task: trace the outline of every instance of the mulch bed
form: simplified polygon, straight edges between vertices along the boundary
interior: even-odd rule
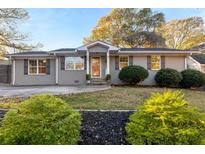
[[[125,130],[125,126],[126,122],[128,122],[129,115],[133,113],[133,111],[80,111],[83,121],[82,120],[81,134],[81,138],[78,143],[78,144],[83,145],[124,145],[128,144],[125,139],[125,134],[126,136]],[[0,111],[0,119],[2,118],[5,113],[5,111],[1,110]]]

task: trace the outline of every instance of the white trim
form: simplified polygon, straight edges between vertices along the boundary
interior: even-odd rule
[[[187,69],[187,57],[185,57],[184,60],[184,68]]]
[[[108,48],[107,57],[107,62],[106,60],[107,63],[106,74],[110,74],[110,50]]]
[[[151,62],[151,69],[149,70],[156,71],[157,71],[161,69],[161,55],[151,55],[151,60],[150,58]],[[156,56],[160,57],[159,60],[159,67],[160,65],[159,69],[152,69],[152,56]],[[165,56],[165,58],[166,58],[166,57]]]
[[[14,58],[12,65],[13,66],[12,69],[13,67],[12,71],[13,69],[12,75],[13,73],[12,80],[12,85],[15,85],[15,59]]]
[[[58,57],[56,57],[56,84],[58,84],[58,68],[59,70],[58,65],[59,65],[58,62],[59,64]]]
[[[84,64],[85,66],[84,58],[82,58],[83,60],[83,68],[81,69],[75,69],[75,63],[74,65],[74,69],[66,69],[66,58],[75,57],[83,57],[81,56],[65,56],[65,62],[64,67],[65,69],[63,70],[68,71],[81,71],[85,69],[85,68]]]
[[[101,78],[101,66],[102,68],[101,63],[101,56],[91,56],[91,78]],[[98,77],[93,77],[92,74],[92,58],[100,58],[100,76]]]
[[[41,75],[39,76],[44,75],[48,75],[45,73],[39,73],[39,60],[46,60],[47,63],[47,59],[43,58],[37,58],[35,59],[28,59],[28,65],[27,63],[28,67],[28,75],[32,76],[39,75],[37,76]],[[37,62],[37,67],[36,65],[37,69],[37,73],[30,73],[29,68],[29,61],[31,60],[36,60]],[[46,66],[45,65],[45,67],[46,67]]]
[[[128,59],[128,67],[129,65],[129,56],[127,55],[119,55],[119,67],[118,65],[119,69],[120,70],[121,70],[120,65],[120,57],[127,57]]]
[[[91,73],[89,71],[89,53],[87,49],[86,54],[86,74],[87,74]]]

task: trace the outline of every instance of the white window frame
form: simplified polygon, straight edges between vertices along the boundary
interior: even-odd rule
[[[119,70],[121,70],[120,65],[120,58],[123,57],[127,57],[128,59],[128,63],[127,61],[128,65],[126,66],[129,66],[129,56],[127,55],[120,55],[119,58]],[[122,63],[123,63],[123,62],[122,61]],[[124,63],[125,63],[125,62],[124,61]]]
[[[161,56],[159,55],[152,55],[151,58],[151,70],[156,71],[161,69]],[[159,58],[159,69],[153,69],[152,66],[152,57],[154,56],[158,56]]]
[[[81,71],[85,69],[85,59],[81,57],[83,56],[78,56],[74,57],[70,56],[66,56],[68,57],[65,57],[65,65],[64,66],[65,70],[72,71]],[[66,58],[71,58],[69,57],[75,58],[79,57],[83,59],[83,68],[81,69],[75,69],[75,62],[74,65],[74,69],[70,69],[66,68]]]
[[[39,60],[46,60],[47,63],[47,59],[43,58],[45,59],[39,58],[41,59],[28,59],[28,75],[46,75],[46,73],[39,73]],[[30,73],[29,64],[31,60],[36,60],[37,62],[37,73]]]

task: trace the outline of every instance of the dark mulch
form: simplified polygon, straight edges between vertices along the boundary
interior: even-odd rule
[[[124,112],[118,111],[102,111],[104,112],[98,111],[82,111],[81,114],[83,119],[81,133],[81,139],[78,144],[91,145],[116,145],[127,144],[127,143],[125,139],[125,125],[128,120],[129,115],[134,112],[132,111],[126,111],[128,112],[122,111]]]
[[[129,115],[134,112],[132,111],[81,111],[82,119],[83,119],[82,123],[81,132],[81,138],[78,144],[83,145],[124,145],[128,144],[125,139],[125,125],[128,121]],[[0,109],[0,122],[3,117],[6,111]]]

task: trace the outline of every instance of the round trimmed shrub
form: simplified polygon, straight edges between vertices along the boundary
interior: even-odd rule
[[[119,79],[125,82],[125,83],[132,84],[136,84],[146,79],[148,76],[149,75],[147,70],[140,66],[136,65],[131,65],[133,66],[129,66],[122,68],[122,69],[119,74]]]
[[[177,70],[169,68],[164,68],[166,69],[162,69],[158,71],[155,77],[155,80],[158,85],[164,87],[174,87],[178,86],[178,85],[182,79],[182,75]]]
[[[79,138],[80,134],[81,117],[79,113],[73,110],[66,102],[61,99],[54,96],[48,95],[36,95],[24,101],[20,105],[17,109],[12,109],[7,112],[3,120],[2,125],[0,129],[0,144],[41,144],[45,145],[52,144],[76,144]]]
[[[196,87],[200,87],[204,85],[205,83],[205,75],[199,71],[198,70],[188,69],[181,72],[183,78],[181,82],[180,83],[181,87],[186,88]]]
[[[126,124],[126,131],[127,135],[126,137],[127,141],[131,144],[148,144],[150,145],[161,144],[165,145],[170,144],[176,145],[174,144],[205,144],[205,114],[194,108],[188,107],[188,102],[184,100],[183,94],[179,91],[164,91],[162,94],[158,93],[154,93],[151,97],[147,99],[143,106],[139,107],[138,111],[130,116],[130,122]]]

